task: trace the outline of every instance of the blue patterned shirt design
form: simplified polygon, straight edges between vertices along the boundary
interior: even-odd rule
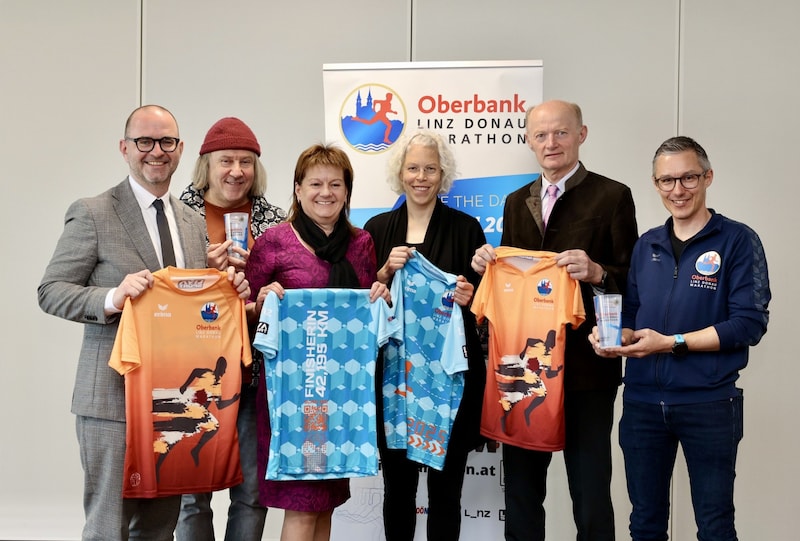
[[[378,475],[376,399],[374,380],[378,348],[392,338],[401,340],[401,327],[392,310],[382,298],[370,304],[368,289],[288,289],[282,301],[272,292],[266,296],[253,345],[265,355],[265,372],[271,432],[267,477],[271,480],[332,479]]]
[[[388,447],[392,449],[406,449],[406,456],[412,460],[439,470],[443,468],[451,429],[463,395],[464,373],[468,368],[462,309],[453,300],[457,276],[440,270],[417,251],[402,269],[395,273],[391,290],[393,303],[399,319],[403,320],[403,341],[398,343],[390,340],[384,351],[384,376],[382,384],[384,415],[384,426]]]

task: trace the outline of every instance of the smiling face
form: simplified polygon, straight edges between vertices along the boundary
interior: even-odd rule
[[[178,128],[174,118],[165,110],[154,107],[145,107],[135,112],[130,119],[125,137],[119,144],[121,153],[128,164],[130,175],[133,179],[156,197],[160,197],[167,193],[172,175],[177,168],[180,160],[184,144],[180,141],[177,148],[172,152],[164,152],[157,142],[149,152],[140,152],[132,139],[143,137],[149,137],[155,140],[164,137],[179,138]]]
[[[702,225],[706,222],[709,214],[706,205],[706,190],[713,180],[713,170],[709,169],[705,174],[700,177],[698,185],[691,189],[685,188],[680,181],[676,182],[672,191],[664,191],[659,188],[657,183],[655,188],[661,197],[663,204],[673,217],[674,223]],[[674,178],[681,178],[687,175],[703,173],[704,170],[697,155],[694,151],[688,150],[683,152],[662,154],[655,159],[653,166],[653,179]]]
[[[587,128],[581,124],[575,110],[567,103],[559,101],[550,101],[538,105],[529,112],[526,125],[526,131],[529,147],[534,151],[545,178],[552,183],[556,183],[578,163],[579,157],[579,148],[586,138]]]
[[[301,182],[295,185],[295,196],[304,213],[329,235],[332,231],[347,201],[348,194],[344,178],[343,168],[327,165],[317,165],[308,168]]]
[[[244,150],[221,150],[210,153],[208,164],[208,188],[204,195],[205,199],[214,205],[224,208],[235,208],[245,204],[249,199],[250,193],[255,177],[255,166],[257,158],[254,152]]]
[[[433,206],[441,189],[442,183],[442,171],[437,147],[413,144],[408,147],[400,174],[403,187],[408,205],[423,208]]]

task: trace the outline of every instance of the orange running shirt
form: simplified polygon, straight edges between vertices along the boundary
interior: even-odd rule
[[[210,269],[190,270],[171,267],[154,272],[154,286],[133,300],[126,300],[109,365],[125,377],[127,435],[123,485],[123,498],[149,498],[187,493],[210,492],[232,486],[242,481],[236,428],[241,382],[241,364],[250,365],[251,358],[244,303],[227,279],[226,273]]]
[[[496,262],[488,266],[473,300],[472,309],[479,321],[489,319],[489,357],[480,431],[486,437],[527,449],[543,451],[557,451],[564,449],[563,390],[565,362],[564,355],[566,323],[577,327],[586,319],[579,283],[569,277],[565,269],[555,266],[555,253],[498,246]]]

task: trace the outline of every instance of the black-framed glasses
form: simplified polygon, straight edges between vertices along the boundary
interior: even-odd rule
[[[673,190],[678,182],[686,189],[693,189],[698,186],[700,178],[704,177],[708,171],[706,170],[700,173],[688,173],[680,177],[663,177],[655,179],[655,181],[659,189],[665,192],[669,192]]]
[[[131,138],[125,137],[125,140],[134,142],[137,149],[141,152],[148,152],[152,151],[156,143],[158,143],[162,151],[169,153],[173,152],[177,149],[180,139],[173,137],[163,137],[159,139],[155,139],[150,137],[145,137]]]

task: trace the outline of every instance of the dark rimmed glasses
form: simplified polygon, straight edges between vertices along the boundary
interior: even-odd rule
[[[654,179],[656,184],[659,189],[665,192],[671,192],[675,187],[677,182],[680,182],[684,189],[693,189],[698,186],[700,178],[704,177],[708,171],[706,170],[700,173],[688,173],[680,177],[663,177]]]
[[[163,137],[159,139],[155,139],[150,137],[145,137],[131,138],[125,137],[125,141],[132,141],[140,152],[148,152],[152,151],[156,143],[158,143],[162,151],[168,153],[175,152],[181,139],[173,137]]]

